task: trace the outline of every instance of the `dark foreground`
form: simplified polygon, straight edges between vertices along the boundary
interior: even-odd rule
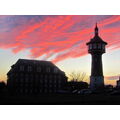
[[[3,105],[120,105],[120,95],[99,95],[101,94],[95,95],[84,95],[68,94],[57,94],[51,95],[53,94],[49,95],[51,94],[47,95],[31,96],[20,96],[16,95],[18,96],[12,95],[13,96],[8,95],[4,96],[0,96],[0,104]]]

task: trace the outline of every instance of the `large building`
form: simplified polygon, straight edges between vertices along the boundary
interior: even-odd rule
[[[90,84],[90,88],[93,90],[100,89],[104,87],[104,78],[103,74],[102,59],[102,54],[105,53],[105,45],[106,45],[108,44],[99,37],[97,23],[95,29],[95,34],[93,38],[87,43],[88,47],[88,52],[91,54],[92,58],[92,65],[91,69]]]
[[[25,59],[20,59],[13,65],[12,65],[10,70],[7,74],[8,79],[7,80],[7,84],[9,91],[13,93],[27,94],[31,94],[48,93],[55,93],[62,89],[66,83],[67,81],[67,77],[66,77],[64,72],[62,71],[56,66],[51,62],[49,61],[29,60]]]

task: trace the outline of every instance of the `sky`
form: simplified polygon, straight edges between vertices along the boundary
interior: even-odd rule
[[[7,77],[6,75],[12,65],[20,58],[28,59],[47,60],[51,61],[55,64],[68,75],[70,72],[75,71],[85,72],[88,77],[90,76],[91,72],[91,56],[88,51],[86,44],[94,35],[94,30],[96,22],[98,22],[99,34],[102,39],[108,43],[106,47],[106,52],[103,56],[103,68],[105,80],[105,84],[111,84],[115,85],[117,80],[120,73],[120,19],[120,15],[5,15],[1,15],[0,18],[0,80],[6,81]],[[89,80],[86,81],[89,82]]]

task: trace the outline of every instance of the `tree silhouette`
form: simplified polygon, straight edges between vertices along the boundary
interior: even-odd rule
[[[86,73],[82,72],[78,72],[72,71],[68,76],[68,77],[70,80],[71,81],[76,81],[77,82],[86,80]]]

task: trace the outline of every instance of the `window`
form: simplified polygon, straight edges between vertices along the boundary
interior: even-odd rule
[[[24,75],[23,73],[20,74],[22,78]]]
[[[28,71],[31,72],[32,71],[32,67],[30,66],[28,66]]]
[[[47,80],[47,75],[45,75],[45,79]]]
[[[20,71],[24,71],[24,66],[20,66]]]
[[[41,67],[38,67],[37,70],[37,72],[41,72]]]
[[[102,48],[103,49],[105,49],[105,45],[103,43]]]
[[[48,69],[45,71],[50,72],[50,68],[46,68]]]
[[[54,80],[56,81],[56,76],[54,76]]]
[[[52,83],[52,80],[50,78],[49,83]]]
[[[98,49],[101,49],[101,44],[98,44]]]
[[[96,44],[93,44],[93,48],[96,49]]]
[[[56,68],[54,68],[54,73],[57,73],[58,71],[58,69]]]
[[[61,80],[61,76],[59,74],[59,82]]]
[[[46,82],[44,83],[47,83],[47,79],[43,80]]]
[[[25,78],[25,82],[28,82],[28,78]]]
[[[58,88],[62,87],[60,86],[62,85],[58,84]]]
[[[61,80],[58,81],[60,85],[61,81]]]
[[[40,83],[43,83],[42,79],[41,81],[40,79]]]
[[[28,93],[28,89],[25,89],[25,93]]]
[[[34,91],[31,89],[30,92],[31,93]]]
[[[89,47],[89,49],[92,49],[92,44],[90,44]]]
[[[47,91],[47,89],[45,89],[45,94]]]
[[[21,88],[20,92],[23,93],[23,90]]]

